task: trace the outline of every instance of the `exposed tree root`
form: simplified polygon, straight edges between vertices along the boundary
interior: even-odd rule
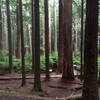
[[[75,95],[67,97],[66,100],[81,100],[82,96],[80,93],[79,95]]]
[[[75,95],[71,94],[73,95],[63,98],[56,98],[56,100],[82,100],[82,95],[81,94]]]
[[[82,86],[77,87],[73,88],[68,89],[70,88],[67,87],[59,86],[54,86],[50,85],[47,87],[54,88],[64,89],[75,90],[73,91],[77,90],[81,90],[82,88]]]

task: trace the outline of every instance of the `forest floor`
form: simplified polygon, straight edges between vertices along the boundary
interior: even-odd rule
[[[21,87],[21,78],[22,80],[21,74],[17,74],[5,75],[0,75],[0,100],[46,100],[44,99],[49,100],[64,100],[64,98],[78,94],[81,94],[82,92],[82,83],[77,77],[75,80],[71,81],[62,82],[61,78],[61,74],[57,74],[53,73],[51,75],[50,81],[45,81],[45,75],[41,75],[41,80],[42,88],[43,92],[29,92],[32,90],[34,82],[34,76],[31,74],[27,74],[26,77],[26,83],[27,83],[25,87]],[[50,98],[52,99],[47,99]],[[60,99],[57,99],[58,98]]]

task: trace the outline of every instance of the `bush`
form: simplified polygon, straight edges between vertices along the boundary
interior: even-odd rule
[[[41,56],[40,59],[40,66],[41,70],[45,70],[45,56]]]
[[[50,65],[53,70],[56,70],[58,65],[57,66],[58,62],[58,52],[53,52],[50,57]]]
[[[98,75],[100,81],[100,57],[98,57]]]
[[[80,70],[80,52],[77,51],[73,53],[73,64],[75,68],[75,69]]]
[[[58,57],[58,53],[53,52],[49,58],[50,69],[51,67],[53,69],[56,65],[57,67]],[[40,64],[41,70],[45,70],[46,69],[45,64],[45,56],[41,56],[40,59]]]
[[[100,67],[100,57],[98,57],[98,67]]]
[[[9,62],[8,51],[0,51],[0,69],[5,70],[7,70],[9,67]],[[58,53],[57,52],[53,52],[49,58],[50,66],[50,68],[56,70],[57,69],[58,57]],[[26,53],[25,58],[25,67],[26,71],[31,71],[32,67],[32,56],[28,53]],[[73,63],[76,69],[79,70],[80,70],[80,52],[76,51],[78,52],[74,52],[73,55]],[[17,59],[14,55],[13,58],[13,66],[16,71],[21,71],[21,59]],[[41,70],[45,71],[46,67],[45,66],[45,56],[41,56],[40,59],[40,66]],[[98,57],[98,71],[99,69],[98,74],[100,77],[100,57]]]
[[[9,59],[7,55],[8,55],[8,52],[6,51],[1,51],[0,49],[0,69],[4,70],[8,69],[9,63]]]
[[[17,59],[14,55],[13,60],[13,66],[16,71],[20,71],[21,69],[21,59]]]
[[[25,67],[26,71],[31,71],[32,67],[32,56],[28,53],[26,53],[25,58]]]

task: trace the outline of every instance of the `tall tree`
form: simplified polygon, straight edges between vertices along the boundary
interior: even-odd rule
[[[3,35],[2,33],[3,45],[3,50],[8,50],[8,39],[7,28],[7,24],[6,13],[4,13],[6,12],[2,13],[2,21],[3,21],[2,25],[2,29]],[[5,41],[4,42],[4,40],[5,40]]]
[[[17,18],[13,17],[11,23],[12,36],[12,53],[14,54],[11,54],[15,56],[16,54],[16,44],[15,46],[16,40],[16,32],[17,34],[16,27],[16,19]]]
[[[52,51],[51,50],[51,15],[50,2],[52,1],[49,0],[48,3],[49,15],[49,52],[50,56]]]
[[[39,0],[34,0],[35,12],[35,27],[36,25],[35,30],[35,60],[34,73],[34,90],[37,91],[41,91],[41,87],[40,74],[40,22],[39,9]]]
[[[80,50],[81,56],[81,80],[83,76],[83,45],[84,47],[83,43],[84,41],[82,40],[84,40],[83,36],[84,38],[83,32],[84,34],[84,26],[83,28],[84,24],[84,0],[81,0],[81,50],[80,48],[81,52]]]
[[[17,46],[16,51],[16,58],[21,58],[21,54],[20,49],[21,51],[21,44],[20,46],[21,40],[21,35],[20,32],[21,34],[20,30],[19,25],[20,27],[20,18],[19,11],[20,13],[19,9],[20,11],[19,6],[19,2],[18,4],[19,0],[18,0],[17,3],[16,15],[17,17],[17,44],[16,48]]]
[[[22,0],[19,0],[19,5],[20,13],[19,11],[20,17],[20,30],[21,34],[20,32],[21,36],[21,54],[22,60],[21,58],[22,62],[22,86],[25,86],[26,85],[26,81],[25,77],[26,79],[25,72],[25,52],[24,43],[24,39],[23,26],[23,21],[22,8]]]
[[[3,47],[2,42],[2,18],[1,5],[1,0],[0,2],[0,49],[1,51]]]
[[[64,38],[63,40],[64,36],[63,31],[64,33],[63,29],[64,30],[63,26],[64,28],[64,0],[59,0],[59,38],[58,51],[58,71],[61,72],[62,72],[63,64],[63,59],[64,53],[63,55],[64,45],[64,40],[63,42]]]
[[[98,100],[98,92],[97,77],[97,60],[98,62],[97,57],[98,53],[97,46],[98,30],[98,1],[100,0],[86,0],[86,18],[85,33],[85,40],[84,45],[85,43],[84,52],[84,70],[85,68],[84,76],[84,80],[83,89],[82,100]]]
[[[64,63],[63,68],[63,72],[62,79],[73,79],[74,77],[73,73],[73,69],[72,54],[72,0],[64,0],[64,52],[63,65]]]
[[[46,0],[44,1],[45,11],[45,56],[46,70],[46,79],[48,80],[50,78],[49,75],[49,18],[48,5],[48,0]]]
[[[45,29],[45,24],[44,26],[45,22],[44,19],[44,15],[42,15],[43,19],[42,17],[42,30],[41,34],[42,32],[41,36],[42,40],[41,41],[42,43],[41,44],[43,49],[45,48],[45,31],[44,33]],[[41,55],[45,55],[45,51],[43,50],[41,51]]]
[[[54,0],[54,51],[57,52],[57,31],[56,18],[56,0]]]
[[[10,73],[11,73],[13,69],[12,58],[12,41],[11,30],[11,26],[10,15],[10,11],[9,0],[6,0],[6,4],[7,14],[7,18],[8,32],[8,39],[9,53],[9,69]]]
[[[31,25],[29,23],[28,25],[29,37],[29,49],[31,56],[32,54],[32,44],[31,31]]]
[[[30,35],[30,29],[28,24],[26,22],[26,33],[27,31],[26,36],[26,44],[28,47],[26,49],[26,53],[32,54],[31,53],[31,47],[30,40],[31,42]]]
[[[34,0],[31,1],[32,6],[31,4],[32,8],[32,74],[34,72],[35,62],[35,18],[34,14],[35,14],[34,4]]]

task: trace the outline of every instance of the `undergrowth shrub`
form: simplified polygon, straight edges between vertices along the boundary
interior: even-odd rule
[[[52,70],[54,68],[57,67],[58,59],[58,53],[57,52],[53,52],[49,58],[49,64],[51,65],[49,65]],[[41,56],[40,59],[41,70],[45,70],[45,56]]]
[[[9,55],[7,51],[0,51],[0,69],[5,70],[7,70],[9,67],[9,59],[8,55]],[[31,71],[32,67],[32,56],[28,53],[26,53],[25,56],[25,70],[27,71]],[[56,66],[57,66],[58,58],[58,53],[53,52],[49,58],[50,66],[50,68],[52,68]],[[13,63],[13,66],[15,71],[17,71],[21,72],[21,59],[17,59],[16,56],[13,56],[13,61],[12,59]],[[45,71],[46,67],[45,69],[45,56],[41,56],[40,59],[40,66],[41,70]]]
[[[78,51],[74,52],[73,53],[73,64],[75,69],[80,70],[80,52]]]
[[[8,51],[0,51],[0,69],[5,70],[7,70],[9,67],[9,59],[8,55],[9,55]],[[50,65],[50,69],[54,69],[55,71],[57,69],[58,59],[58,53],[57,52],[53,52],[50,56],[49,59]],[[80,70],[80,52],[76,51],[78,52],[74,52],[73,55],[73,64],[75,69]],[[26,53],[25,56],[25,67],[26,71],[31,71],[32,67],[32,56],[28,53]],[[17,59],[16,56],[13,56],[13,66],[16,72],[17,71],[21,71],[21,59]],[[40,59],[40,66],[42,71],[45,71],[46,67],[45,69],[45,56],[41,56]],[[98,57],[98,76],[100,76],[100,57]]]

